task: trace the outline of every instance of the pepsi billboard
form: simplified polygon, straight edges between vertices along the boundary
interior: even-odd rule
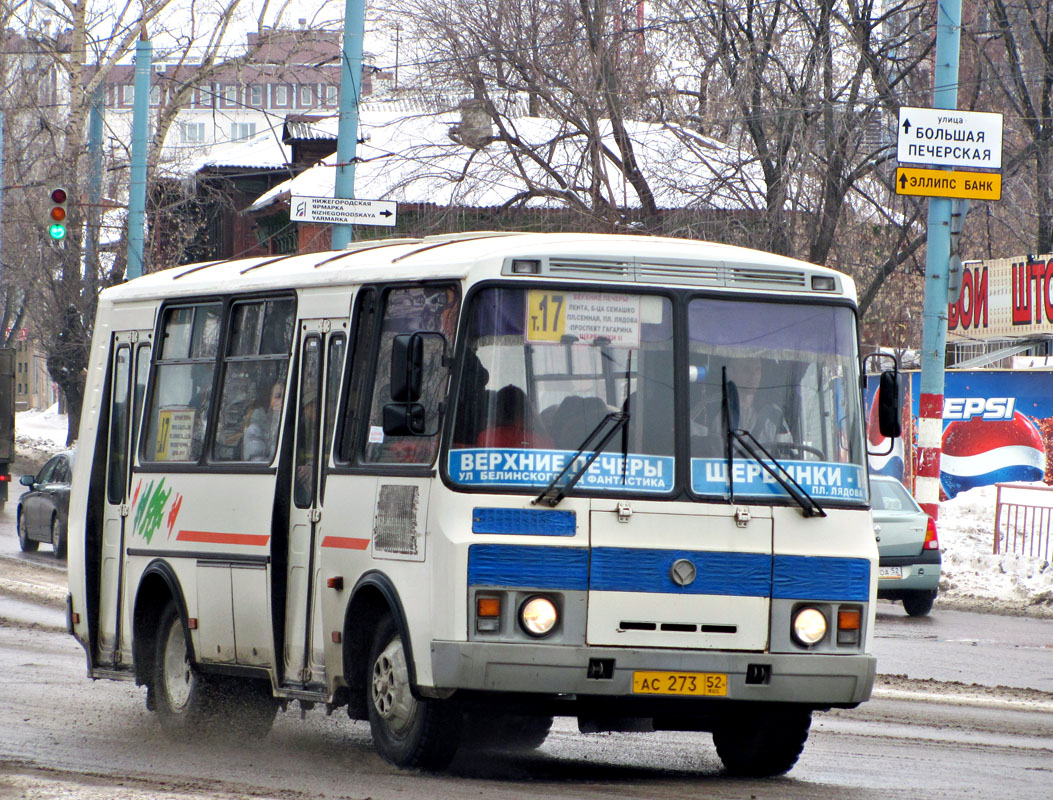
[[[940,481],[943,494],[947,499],[974,487],[1004,482],[1042,481],[1052,484],[1049,457],[1053,450],[1053,372],[1041,370],[1017,371],[1004,370],[950,371],[945,372],[942,445]],[[891,475],[910,485],[913,474],[920,389],[920,372],[901,373],[904,410],[903,437],[890,445],[877,430],[875,404],[877,377],[868,377],[866,400],[870,411],[868,429],[869,450],[884,454],[869,456],[871,472]]]

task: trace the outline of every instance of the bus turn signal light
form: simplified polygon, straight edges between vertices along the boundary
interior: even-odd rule
[[[487,632],[491,633],[499,631],[500,627],[501,605],[501,598],[497,596],[476,596],[476,628],[478,632]]]
[[[861,610],[857,608],[843,608],[838,610],[837,615],[838,626],[837,627],[837,644],[851,645],[858,644],[860,640],[861,620]]]

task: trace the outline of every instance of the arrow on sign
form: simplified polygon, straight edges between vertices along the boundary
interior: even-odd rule
[[[393,216],[393,212],[391,212],[391,211],[386,209],[379,212],[380,217],[381,216],[388,217]]]
[[[900,180],[901,189],[905,189],[907,185],[907,179],[906,175],[901,175]]]
[[[904,134],[908,134],[911,127],[911,125],[909,119],[905,119],[904,122],[903,126]]]

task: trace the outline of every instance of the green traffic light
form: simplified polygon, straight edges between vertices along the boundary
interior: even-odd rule
[[[49,226],[48,231],[51,238],[55,240],[60,240],[64,238],[66,234],[66,229],[64,225],[55,223]]]

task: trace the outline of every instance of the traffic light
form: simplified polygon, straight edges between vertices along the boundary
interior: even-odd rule
[[[50,237],[55,240],[62,240],[66,234],[68,192],[63,188],[54,188],[50,193],[50,208],[48,218],[48,232]]]

